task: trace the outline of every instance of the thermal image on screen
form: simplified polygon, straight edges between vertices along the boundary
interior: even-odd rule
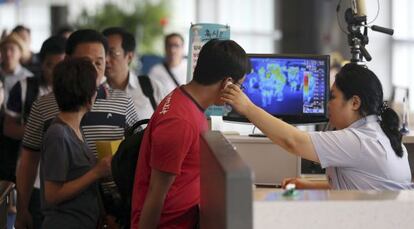
[[[275,58],[251,57],[252,72],[246,76],[244,83],[245,92],[252,102],[261,107],[268,112],[272,114],[285,115],[312,114],[324,114],[324,109],[326,80],[326,62],[322,60],[312,59],[282,58]]]

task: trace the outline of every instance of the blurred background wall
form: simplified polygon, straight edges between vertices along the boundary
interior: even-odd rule
[[[186,46],[188,46],[188,31],[191,23],[218,23],[230,25],[232,38],[242,45],[250,53],[303,53],[324,54],[339,53],[347,60],[350,56],[346,36],[339,27],[337,17],[342,27],[347,27],[343,18],[343,10],[349,6],[349,0],[227,0],[39,0],[0,0],[0,30],[10,30],[19,23],[31,28],[32,34],[32,50],[37,52],[44,40],[63,25],[70,24],[78,28],[89,27],[100,29],[109,25],[123,25],[136,34],[139,43],[138,50],[139,54],[163,54],[162,35],[173,31],[183,34],[186,39]],[[414,79],[411,75],[411,67],[414,63],[414,4],[413,0],[366,0],[368,21],[375,20],[374,24],[395,29],[394,37],[375,32],[369,31],[369,43],[366,47],[374,59],[366,65],[377,73],[383,84],[386,99],[392,96],[393,86],[407,87],[414,92]],[[414,109],[414,93],[411,93],[411,110]],[[341,7],[337,16],[336,9],[340,1]]]

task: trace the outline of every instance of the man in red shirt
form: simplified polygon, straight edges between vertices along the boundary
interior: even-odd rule
[[[241,84],[246,73],[250,71],[250,63],[245,52],[236,42],[229,40],[224,41],[212,40],[205,44],[200,52],[199,58],[194,73],[194,79],[189,83],[177,88],[164,98],[154,113],[145,132],[142,143],[136,171],[132,201],[132,211],[131,228],[137,229],[162,228],[194,228],[198,220],[198,206],[200,198],[200,166],[199,143],[200,134],[207,130],[207,123],[203,111],[212,104],[220,105],[224,104],[220,101],[221,92],[228,83]]]

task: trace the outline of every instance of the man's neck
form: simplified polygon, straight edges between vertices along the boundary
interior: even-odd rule
[[[168,63],[167,63],[170,68],[173,68],[179,66],[181,63],[182,59],[171,59],[173,60],[169,60]]]
[[[213,105],[216,100],[217,91],[218,91],[217,85],[211,85],[207,86],[201,85],[195,82],[196,81],[191,81],[191,82],[183,86],[183,88],[203,109],[207,109],[210,105]]]
[[[53,87],[53,83],[52,80],[48,79],[44,79],[44,82],[46,86],[46,87],[50,88],[48,87],[52,88]]]
[[[124,77],[119,77],[109,78],[107,79],[108,83],[109,84],[111,88],[121,90],[125,90],[129,82],[129,72],[126,72]]]

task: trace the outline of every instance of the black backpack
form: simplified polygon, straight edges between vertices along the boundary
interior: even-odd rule
[[[117,208],[116,216],[119,223],[123,228],[130,228],[131,209],[132,195],[133,190],[135,173],[139,152],[140,147],[144,134],[145,129],[140,129],[141,125],[148,124],[149,119],[145,119],[139,121],[132,126],[125,134],[125,139],[121,142],[117,151],[113,157],[111,165],[112,173],[113,178],[116,185],[121,196],[121,202]]]

